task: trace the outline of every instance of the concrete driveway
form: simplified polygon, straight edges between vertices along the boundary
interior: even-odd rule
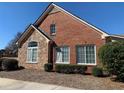
[[[0,90],[75,90],[77,89],[65,87],[57,85],[45,84],[38,83],[32,82],[23,81],[10,79],[4,78],[0,78]]]

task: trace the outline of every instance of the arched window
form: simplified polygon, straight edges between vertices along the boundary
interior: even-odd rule
[[[33,41],[28,43],[28,47],[37,47],[37,42]]]
[[[37,54],[38,47],[38,43],[34,41],[30,42],[28,44],[27,56],[27,59],[28,63],[37,63],[37,59],[38,53]]]

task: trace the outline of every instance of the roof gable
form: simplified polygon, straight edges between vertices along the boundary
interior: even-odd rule
[[[16,43],[17,44],[21,43],[22,40],[26,37],[27,37],[28,34],[29,36],[30,31],[35,30],[39,32],[39,34],[40,34],[49,41],[50,40],[52,39],[45,33],[44,34],[44,30],[43,32],[42,30],[37,28],[33,25],[29,25],[25,31],[24,31],[22,35],[18,40]]]
[[[89,26],[90,27],[94,29],[98,32],[101,33],[103,39],[104,38],[107,36],[109,36],[108,33],[105,32],[98,28],[93,25],[92,25],[87,22],[72,14],[64,9],[53,3],[49,5],[43,13],[36,21],[34,24],[34,25],[38,25],[39,23],[43,23],[42,22],[46,17],[50,12],[51,14],[51,11],[53,8],[57,8],[53,11],[52,12],[55,12],[59,10],[66,13],[67,14],[71,16],[77,20],[78,21],[84,24]]]

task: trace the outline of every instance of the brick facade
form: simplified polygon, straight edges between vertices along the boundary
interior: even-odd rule
[[[51,36],[53,37],[53,40],[57,45],[58,46],[66,45],[70,47],[70,64],[76,64],[76,45],[89,44],[95,44],[96,46],[96,50],[97,56],[99,48],[104,44],[105,44],[105,39],[102,39],[101,36],[103,34],[90,27],[89,26],[82,23],[75,19],[69,15],[63,12],[59,11],[58,12],[52,13],[49,14],[39,26],[41,28],[45,31],[50,35],[50,26],[52,23],[56,24],[56,32],[55,36]],[[89,71],[92,71],[90,70],[92,66],[87,66],[89,67]],[[97,64],[99,63],[98,56],[97,58]],[[55,62],[54,58],[53,56],[53,62]]]
[[[93,28],[88,25],[84,24],[86,23],[81,22],[73,17],[62,11],[61,11],[58,9],[53,8],[53,10],[45,17],[43,21],[42,20],[39,24],[35,25],[37,24],[34,25],[40,28],[44,31],[51,37],[53,42],[58,46],[62,46],[64,45],[69,46],[70,50],[70,64],[77,64],[76,61],[76,46],[79,45],[90,44],[94,44],[96,47],[96,59],[97,65],[99,64],[99,60],[97,56],[99,48],[106,42],[105,39],[102,38],[103,33],[100,32]],[[20,65],[24,66],[26,68],[39,69],[43,69],[43,67],[44,63],[48,63],[48,61],[50,61],[54,63],[55,65],[55,53],[54,48],[50,48],[48,45],[49,42],[37,31],[32,31],[34,32],[30,34],[28,38],[27,36],[27,40],[23,41],[23,43],[19,49],[18,55],[19,57]],[[32,64],[26,63],[27,53],[27,45],[29,41],[33,41],[31,40],[39,42],[38,43],[38,63],[34,64]],[[54,23],[56,26],[56,33],[54,36],[50,34],[50,25]],[[91,70],[94,65],[90,65],[89,64],[87,73],[91,73]],[[51,49],[50,50],[50,51],[47,50]],[[50,54],[47,53],[50,52]],[[50,56],[49,58],[48,55]],[[51,47],[53,47],[52,45]],[[50,58],[50,60],[48,59]]]

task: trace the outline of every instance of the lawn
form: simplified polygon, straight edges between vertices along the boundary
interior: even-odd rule
[[[4,72],[6,71],[1,71],[0,73],[0,77],[3,78],[9,78],[14,79],[27,81],[31,81],[41,83],[54,84],[63,86],[76,88],[81,89],[95,89],[102,90],[107,89],[105,90],[116,89],[124,89],[124,83],[119,82],[115,82],[111,81],[109,77],[100,78],[92,76],[93,75],[87,75],[71,74],[62,74],[53,72],[49,72],[34,70],[23,69],[23,70],[14,71]]]

